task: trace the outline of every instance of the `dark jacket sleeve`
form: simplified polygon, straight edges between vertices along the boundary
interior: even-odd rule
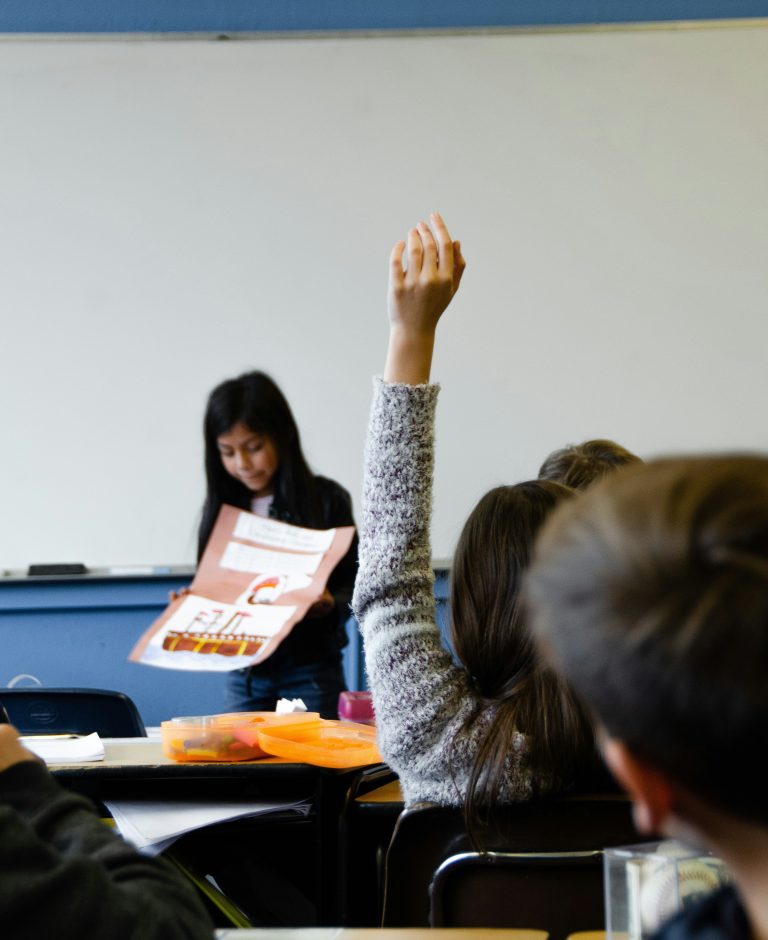
[[[0,773],[0,924],[13,924],[13,940],[36,940],[48,936],[63,940],[82,940],[86,937],[102,937],[116,940],[210,940],[214,930],[194,890],[165,860],[143,857],[105,825],[87,801],[62,789],[39,762],[23,761]]]
[[[356,531],[349,549],[339,562],[329,578],[328,588],[335,601],[337,622],[342,626],[351,615],[350,605],[358,564],[358,536]],[[334,481],[323,478],[326,493],[325,504],[327,508],[327,524],[330,529],[345,526],[355,526],[350,493]]]

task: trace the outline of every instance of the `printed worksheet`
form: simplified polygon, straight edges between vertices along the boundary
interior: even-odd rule
[[[174,600],[138,641],[129,660],[168,669],[227,672],[265,660],[322,595],[332,571],[348,550],[355,532],[351,526],[327,530],[311,530],[255,515],[226,505],[221,510],[196,576],[187,592]]]

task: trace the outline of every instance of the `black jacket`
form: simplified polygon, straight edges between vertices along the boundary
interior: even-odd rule
[[[358,539],[355,533],[351,546],[332,573],[328,582],[328,588],[335,601],[334,608],[327,616],[320,618],[308,618],[296,624],[289,635],[267,661],[275,664],[282,660],[289,661],[296,665],[338,658],[340,649],[348,643],[344,625],[351,615],[350,604],[358,563]],[[321,524],[311,528],[332,528],[355,525],[350,494],[336,481],[317,475],[315,479],[320,507]],[[307,526],[307,521],[297,517],[286,507],[281,505],[277,496],[270,509],[270,517],[299,526]]]
[[[22,761],[0,772],[0,920],[2,936],[14,940],[37,940],[44,937],[55,937],[59,940],[83,940],[90,937],[131,940],[212,940],[213,928],[193,889],[166,861],[141,856],[103,823],[92,805],[77,795],[64,791],[38,761]]]
[[[742,903],[733,886],[729,885],[710,894],[686,908],[660,928],[654,936],[653,940],[749,940],[753,935]]]

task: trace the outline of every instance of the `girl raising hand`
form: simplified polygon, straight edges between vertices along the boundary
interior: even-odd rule
[[[359,570],[352,605],[361,626],[382,754],[399,774],[407,806],[423,799],[449,805],[464,805],[470,824],[497,802],[519,801],[570,784],[582,758],[595,755],[589,722],[566,686],[537,658],[519,600],[520,581],[537,531],[551,509],[573,491],[545,480],[492,489],[479,502],[465,524],[455,554],[452,579],[452,641],[462,665],[456,665],[442,647],[436,623],[429,533],[433,468],[434,418],[438,386],[429,383],[436,324],[458,289],[465,265],[459,242],[453,242],[440,215],[431,215],[432,229],[423,222],[407,234],[407,268],[402,267],[406,243],[397,242],[390,258],[389,316],[390,334],[383,380],[376,380],[366,450]]]

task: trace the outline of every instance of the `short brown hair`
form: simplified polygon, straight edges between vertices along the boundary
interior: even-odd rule
[[[587,440],[581,444],[567,446],[551,453],[544,461],[539,472],[539,479],[555,481],[579,490],[584,489],[608,473],[622,466],[642,462],[640,458],[617,443],[606,439]]]
[[[624,742],[632,752],[716,806],[747,818],[768,821],[765,781],[756,766],[768,749],[768,458],[735,456],[660,461],[611,474],[581,497],[558,508],[542,530],[525,586],[531,625],[547,653],[592,708],[610,735]]]

